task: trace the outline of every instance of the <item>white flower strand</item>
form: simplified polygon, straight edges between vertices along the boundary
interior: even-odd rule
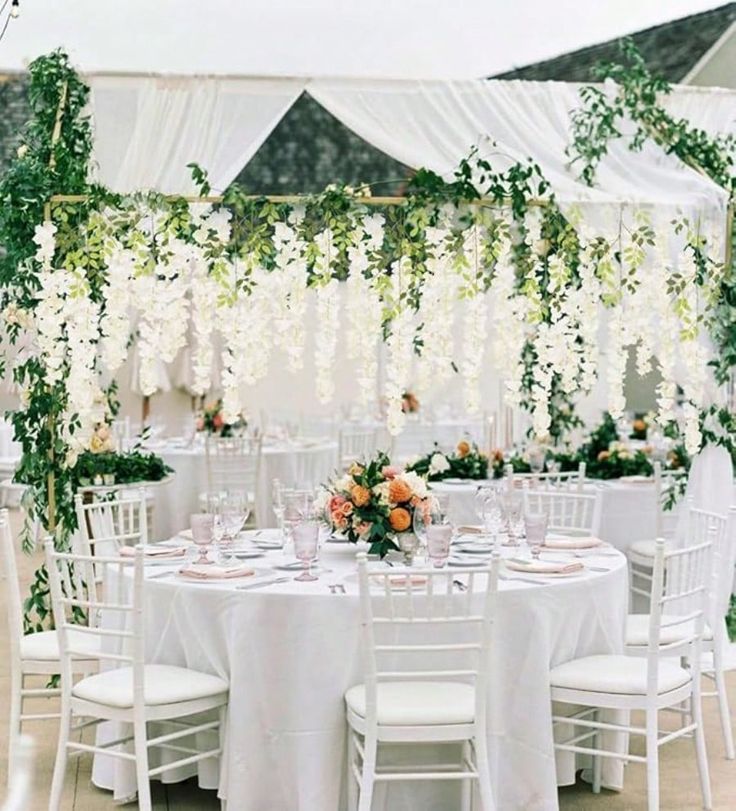
[[[102,296],[104,303],[104,311],[100,320],[102,362],[111,375],[115,375],[127,357],[131,326],[130,324],[131,284],[135,266],[135,255],[130,251],[116,243],[107,264],[107,282],[102,289]]]
[[[460,366],[464,382],[464,404],[468,415],[479,414],[481,404],[480,381],[487,336],[487,317],[488,307],[485,293],[480,279],[481,257],[481,237],[479,225],[475,224],[465,231],[463,246],[466,260],[469,266],[470,281],[468,288],[467,312],[463,321],[463,355]]]
[[[314,270],[319,279],[316,290],[316,310],[317,332],[315,340],[316,392],[319,403],[326,404],[331,402],[335,393],[334,366],[339,326],[339,282],[332,277],[331,259],[335,252],[329,230],[326,229],[315,237],[314,242],[317,249],[317,256],[314,266]]]
[[[392,288],[391,292],[394,314],[391,324],[391,332],[386,342],[387,354],[387,362],[385,388],[387,430],[392,437],[401,433],[406,421],[406,416],[403,411],[403,395],[409,385],[413,353],[413,342],[415,331],[415,321],[413,312],[400,301],[402,276],[409,274],[411,270],[409,258],[404,256],[392,265]]]

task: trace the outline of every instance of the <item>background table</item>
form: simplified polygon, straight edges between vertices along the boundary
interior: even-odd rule
[[[234,585],[192,584],[168,578],[147,582],[146,624],[148,661],[186,666],[222,676],[231,683],[226,750],[221,766],[220,791],[232,811],[340,811],[344,809],[346,729],[343,695],[347,688],[362,681],[360,622],[353,546],[328,544],[323,549],[322,560],[332,571],[315,583],[287,583],[253,591],[237,591]],[[489,722],[491,759],[499,809],[557,810],[557,784],[574,782],[574,759],[560,757],[557,770],[553,745],[548,679],[550,667],[581,655],[621,651],[627,599],[627,574],[623,555],[596,558],[596,565],[609,567],[611,571],[553,580],[542,586],[509,581],[501,583],[492,671]],[[459,807],[458,785],[431,783],[392,784],[383,808],[377,799],[373,808],[379,811],[448,811]],[[115,788],[117,798],[129,796],[135,785],[127,763],[117,767],[115,775],[109,758],[95,758],[93,780],[100,787]],[[615,786],[622,772],[614,762],[605,760],[606,783]],[[199,770],[200,784],[211,788],[216,780],[211,768]],[[348,595],[331,595],[327,583],[345,582]],[[273,552],[253,565],[270,565],[281,555]],[[185,777],[166,775],[166,780]]]
[[[275,518],[272,511],[272,482],[275,477],[286,486],[300,485],[311,489],[328,480],[335,470],[337,451],[337,444],[331,441],[313,442],[293,442],[263,444],[260,477],[257,496],[256,513],[258,525],[264,527],[275,526]],[[204,446],[178,447],[163,445],[150,448],[165,461],[175,472],[175,480],[171,485],[159,488],[154,493],[154,539],[166,538],[189,526],[191,514],[199,510],[199,495],[207,490],[206,460]]]
[[[652,481],[628,481],[615,480],[603,482],[588,481],[584,487],[584,492],[591,493],[600,488],[602,495],[602,505],[601,538],[625,552],[633,541],[651,539],[656,536],[656,517],[657,509],[655,488]],[[450,508],[456,521],[463,524],[478,524],[480,519],[475,510],[474,496],[481,482],[468,482],[456,483],[436,482],[431,485],[433,491],[449,495]],[[669,536],[674,530],[678,515],[676,510],[664,513],[665,534]]]

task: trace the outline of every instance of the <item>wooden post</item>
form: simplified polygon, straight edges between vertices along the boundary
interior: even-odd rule
[[[53,411],[47,418],[47,428],[50,439],[50,444],[48,452],[48,457],[50,468],[47,478],[47,526],[49,533],[53,536],[57,527],[56,514],[56,504],[55,477],[53,469],[55,461],[55,441],[56,421]],[[67,82],[63,82],[51,138],[49,165],[49,169],[53,170],[56,164],[54,148],[61,135],[61,131],[64,107],[66,103],[68,87]],[[44,221],[51,221],[51,202],[47,201],[44,206]]]

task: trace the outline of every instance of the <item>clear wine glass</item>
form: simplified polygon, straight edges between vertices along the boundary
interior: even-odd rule
[[[514,546],[519,545],[518,537],[520,533],[520,525],[523,515],[523,502],[521,497],[512,491],[504,494],[501,500],[502,511],[506,530],[508,537],[508,544]]]
[[[491,490],[490,494],[483,505],[482,517],[483,521],[485,535],[490,539],[498,535],[501,528],[502,520],[502,512],[500,498],[498,494],[495,490]]]
[[[540,555],[542,546],[546,537],[549,515],[545,512],[536,512],[526,511],[524,514],[524,520],[527,544],[529,545],[532,558],[538,559]]]
[[[292,529],[295,554],[298,560],[302,561],[303,569],[300,575],[295,578],[296,581],[305,582],[315,581],[319,578],[311,572],[311,566],[317,556],[319,541],[319,523],[314,520],[296,522]]]
[[[232,561],[232,553],[235,539],[247,521],[250,514],[248,494],[243,491],[227,491],[220,494],[215,515],[215,533],[217,540],[218,550],[223,563],[228,563]]]
[[[284,547],[288,541],[293,541],[293,529],[296,524],[310,517],[313,509],[313,500],[309,491],[291,490],[283,490],[283,517],[282,521],[284,529]]]
[[[190,523],[192,534],[193,542],[199,549],[199,557],[195,562],[196,565],[210,564],[214,562],[208,558],[207,553],[213,537],[214,514],[210,513],[199,513],[190,515]]]

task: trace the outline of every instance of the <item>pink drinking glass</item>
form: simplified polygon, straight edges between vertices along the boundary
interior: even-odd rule
[[[210,513],[199,513],[190,515],[190,523],[193,541],[199,548],[199,553],[200,557],[194,562],[198,565],[214,563],[207,556],[207,552],[212,540],[214,521],[214,515]]]
[[[318,521],[302,521],[293,526],[292,531],[295,555],[302,563],[304,568],[300,575],[294,579],[297,581],[304,582],[316,581],[318,577],[312,574],[311,567],[318,554],[319,526]]]
[[[448,559],[452,540],[453,528],[451,524],[431,524],[426,527],[427,553],[435,568],[440,568],[444,567]]]

